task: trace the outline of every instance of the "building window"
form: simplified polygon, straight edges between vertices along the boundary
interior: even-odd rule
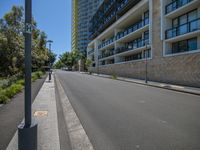
[[[145,50],[143,54],[143,58],[150,58],[151,56],[151,49],[147,49],[149,50]]]
[[[192,11],[178,17],[173,19],[172,22],[172,28],[167,30],[166,31],[166,39],[172,38],[177,36],[181,35],[198,30],[200,30],[200,18],[198,18],[198,12],[196,9]]]
[[[149,10],[145,12],[144,15],[144,25],[150,24],[149,23]]]
[[[125,56],[125,61],[129,61],[142,59],[142,52],[129,56]]]
[[[172,44],[172,54],[184,52],[189,51],[197,50],[197,38],[193,38],[191,39],[185,40],[173,43]]]

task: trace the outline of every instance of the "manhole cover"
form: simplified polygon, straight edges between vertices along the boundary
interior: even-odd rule
[[[47,116],[48,112],[49,111],[35,111],[34,116],[37,117],[42,117]]]

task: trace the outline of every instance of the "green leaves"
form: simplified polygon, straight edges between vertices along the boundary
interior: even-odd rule
[[[0,72],[0,76],[4,76],[4,77],[13,75],[24,70],[24,38],[23,34],[24,26],[24,11],[23,7],[17,6],[13,6],[10,12],[6,13],[2,19],[0,19]],[[46,48],[47,37],[46,33],[37,28],[37,24],[33,17],[32,22],[34,26],[34,27],[32,35],[32,67],[36,70],[40,69],[44,66],[48,66],[49,64],[49,59],[52,64],[53,64],[55,60],[56,56]]]

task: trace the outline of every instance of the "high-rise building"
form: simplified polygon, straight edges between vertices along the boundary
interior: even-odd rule
[[[155,81],[171,83],[200,87],[200,9],[200,0],[105,0],[94,15],[90,23],[90,42],[87,49],[87,57],[94,61],[90,69],[91,72],[97,72],[105,74],[115,74],[119,76],[124,76],[134,78],[145,79],[146,77],[150,80]]]
[[[78,33],[78,28],[77,30],[78,26],[78,10],[77,8],[78,4],[78,0],[72,0],[72,26],[71,33],[72,31],[71,36],[71,46],[72,50],[76,50],[78,47],[77,48]]]
[[[86,54],[87,47],[89,40],[89,22],[91,19],[91,18],[96,11],[102,0],[72,0],[72,51],[73,49],[77,49],[81,52],[85,54]]]

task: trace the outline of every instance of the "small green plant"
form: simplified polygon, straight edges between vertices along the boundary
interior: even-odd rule
[[[117,75],[115,74],[113,74],[111,78],[114,80],[118,79],[117,78]]]
[[[14,84],[9,87],[5,89],[5,95],[9,98],[11,98],[18,93],[23,89],[23,86],[20,84]]]
[[[0,104],[4,104],[8,102],[9,100],[9,99],[6,95],[4,91],[0,91]]]
[[[25,81],[22,79],[21,79],[17,81],[16,84],[20,84],[24,86],[25,85]]]

